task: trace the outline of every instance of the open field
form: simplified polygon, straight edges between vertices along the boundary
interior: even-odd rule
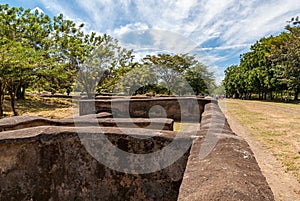
[[[300,104],[263,102],[262,101],[226,99],[225,101],[220,101],[220,106],[234,118],[240,122],[259,143],[263,145],[271,154],[275,156],[277,160],[283,164],[285,171],[295,176],[300,183],[300,108]]]

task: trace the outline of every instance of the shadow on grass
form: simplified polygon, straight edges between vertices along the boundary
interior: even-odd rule
[[[16,109],[20,115],[24,114],[25,113],[32,113],[46,111],[52,111],[56,109],[60,109],[73,107],[72,106],[72,99],[58,98],[54,98],[35,96],[26,96],[25,100],[17,100],[16,103]],[[4,102],[4,110],[9,113],[11,112],[10,101],[7,97]]]

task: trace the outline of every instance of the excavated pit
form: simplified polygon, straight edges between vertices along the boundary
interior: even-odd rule
[[[224,116],[215,101],[206,99],[176,98],[146,99],[113,99],[84,100],[80,102],[80,111],[81,117],[56,121],[37,117],[22,117],[0,120],[0,186],[0,200],[169,200],[274,200],[273,194],[260,170],[253,154],[245,140],[235,135],[231,130]],[[184,128],[182,132],[173,131],[173,120],[196,126]],[[158,110],[154,111],[150,109],[159,104]],[[128,122],[128,114],[134,120]],[[119,153],[129,153],[123,156]],[[136,155],[143,156],[137,159]]]

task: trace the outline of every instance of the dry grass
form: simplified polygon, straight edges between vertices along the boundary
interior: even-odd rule
[[[296,176],[300,183],[300,132],[300,104],[282,103],[277,103],[257,101],[238,100],[228,99],[220,103],[220,106],[226,110],[237,120],[265,147],[284,165],[286,171]]]
[[[61,119],[73,115],[72,100],[73,99],[59,98],[49,98],[37,96],[26,96],[26,100],[23,100],[17,101],[16,106],[17,111],[19,115],[40,116],[47,118],[56,119]],[[6,100],[5,103],[4,107],[5,111],[5,116],[12,116],[13,114],[10,108],[10,104],[9,100]]]
[[[196,131],[200,129],[200,124],[198,123],[186,123],[174,122],[173,130],[176,132],[181,132],[190,131],[188,132]]]

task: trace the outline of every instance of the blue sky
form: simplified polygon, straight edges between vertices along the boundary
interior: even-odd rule
[[[95,31],[101,34],[106,33],[118,39],[123,46],[135,50],[136,58],[140,58],[147,54],[168,52],[169,53],[188,53],[195,54],[201,62],[209,66],[211,70],[215,72],[216,77],[219,83],[223,78],[225,69],[232,64],[239,64],[240,55],[248,51],[250,46],[264,36],[275,35],[283,31],[286,21],[296,16],[300,16],[300,5],[299,0],[208,0],[112,0],[19,0],[0,0],[1,4],[6,3],[12,6],[34,9],[38,8],[48,15],[53,16],[63,12],[65,17],[79,23],[85,23],[85,32]]]

